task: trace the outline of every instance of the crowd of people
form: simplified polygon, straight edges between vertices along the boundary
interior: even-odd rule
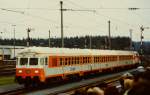
[[[143,70],[138,72],[139,73],[133,74],[128,73],[122,76],[119,81],[119,85],[115,86],[114,85],[110,85],[100,86],[102,85],[95,87],[87,88],[83,88],[79,90],[76,90],[73,95],[150,95],[150,68],[147,68]]]

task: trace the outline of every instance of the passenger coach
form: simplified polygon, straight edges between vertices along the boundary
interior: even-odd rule
[[[106,50],[86,49],[76,49],[62,48],[58,48],[38,47],[30,47],[23,50],[17,55],[16,74],[16,80],[19,84],[23,84],[28,85],[34,83],[45,82],[50,79],[64,79],[72,77],[79,77],[84,76],[91,73],[102,73],[106,71],[111,71],[119,69],[123,69],[132,68],[136,66],[140,62],[138,53],[134,51],[130,51],[110,50]]]

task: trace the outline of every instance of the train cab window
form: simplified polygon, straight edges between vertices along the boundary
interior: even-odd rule
[[[27,65],[28,63],[28,58],[20,58],[20,65]]]
[[[30,63],[28,64],[33,65],[38,65],[38,58],[30,58]],[[43,61],[43,63],[44,63],[44,62]]]
[[[45,65],[48,65],[48,60],[49,59],[45,58]]]

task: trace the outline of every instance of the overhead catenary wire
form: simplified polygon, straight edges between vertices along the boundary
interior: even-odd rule
[[[95,14],[101,16],[109,18],[107,19],[112,19],[116,21],[118,21],[127,25],[135,26],[136,25],[132,25],[127,22],[114,18],[108,16],[101,13],[101,14],[96,10],[99,9],[114,9],[112,8],[89,8],[95,10],[94,12]],[[66,0],[68,1],[74,5],[83,9],[87,10],[90,9],[77,4],[70,0]],[[116,9],[126,9],[127,10],[129,8],[113,8]]]
[[[82,13],[82,9],[83,11],[90,10],[96,10],[96,13],[94,13],[96,17],[95,16],[95,20],[94,17],[88,15],[87,17],[92,19],[89,21],[94,22],[97,24],[96,26],[95,24],[95,28],[100,22],[100,19],[101,21],[100,16],[101,16],[105,18],[107,20],[109,19],[114,21],[115,22],[121,23],[127,26],[131,26],[136,27],[138,26],[134,24],[132,24],[128,22],[123,19],[115,18],[117,17],[112,17],[108,15],[106,15],[102,13],[100,13],[100,10],[122,10],[120,11],[124,10],[128,10],[128,8],[103,8],[105,7],[101,8],[85,8],[83,5],[76,3],[72,0],[63,0],[67,2],[68,2],[75,7],[77,8],[71,8],[69,9],[68,7],[68,11],[73,11],[73,12],[77,11],[79,12],[75,12],[80,15],[81,15],[80,10]],[[58,24],[59,22],[52,19],[47,18],[49,17],[44,17],[40,15],[36,15],[32,13],[29,13],[28,10],[30,11],[31,10],[46,11],[44,10],[49,11],[59,11],[59,9],[55,8],[57,9],[53,8],[55,9],[51,8],[45,8],[39,7],[35,8],[31,8],[31,6],[28,7],[27,5],[27,8],[11,8],[17,11],[19,11],[19,9],[22,13],[22,10],[27,9],[29,9],[24,12],[26,13],[22,15],[24,15],[32,18],[35,19],[43,20],[45,22],[49,22],[51,25],[51,23],[54,24],[54,23]],[[87,29],[86,28],[86,27],[90,27],[91,26],[86,26],[82,25],[79,23],[81,25],[76,25],[76,22],[75,24],[71,22],[72,23],[68,23],[67,20],[65,23],[67,27],[69,24],[69,28],[72,27],[78,27],[84,29],[89,30]],[[150,8],[139,8],[143,10],[147,9],[150,9]],[[99,26],[104,25],[103,23]],[[55,27],[59,28],[58,26]]]

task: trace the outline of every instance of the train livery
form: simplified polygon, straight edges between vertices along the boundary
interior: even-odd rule
[[[71,77],[81,77],[91,73],[102,73],[109,70],[112,71],[118,69],[125,69],[135,67],[140,62],[138,53],[134,51],[130,51],[112,50],[107,50],[87,49],[79,49],[59,48],[39,47],[31,47],[23,49],[17,56],[16,71],[16,81],[20,84],[30,84],[34,83],[39,82],[43,83],[50,79],[65,79]]]

